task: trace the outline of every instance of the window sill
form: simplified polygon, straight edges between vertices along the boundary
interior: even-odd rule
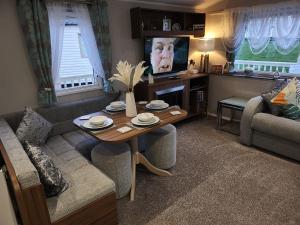
[[[294,74],[282,74],[279,76],[281,77],[275,78],[272,73],[256,73],[252,75],[246,75],[245,73],[239,72],[234,72],[232,73],[227,73],[221,74],[209,73],[212,75],[220,76],[237,77],[253,79],[268,80],[275,80],[279,78],[280,79],[291,78],[298,77],[300,77]]]
[[[60,97],[61,96],[71,95],[74,94],[86,92],[97,90],[101,90],[102,88],[98,85],[90,85],[88,86],[80,87],[76,87],[70,88],[63,90],[57,90],[56,92],[56,96]]]

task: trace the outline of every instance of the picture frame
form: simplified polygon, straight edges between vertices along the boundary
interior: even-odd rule
[[[222,75],[223,73],[223,69],[224,69],[223,65],[212,65],[210,69],[210,72],[216,74]]]

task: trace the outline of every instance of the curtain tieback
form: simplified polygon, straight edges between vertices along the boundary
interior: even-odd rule
[[[44,91],[51,92],[52,90],[52,88],[44,88]]]

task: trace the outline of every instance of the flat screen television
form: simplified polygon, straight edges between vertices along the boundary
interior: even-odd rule
[[[187,69],[188,62],[189,46],[189,37],[146,37],[144,43],[144,57],[145,63],[148,68],[145,72],[145,75],[149,75],[147,74],[150,73],[155,76],[158,75],[163,75],[178,72]]]

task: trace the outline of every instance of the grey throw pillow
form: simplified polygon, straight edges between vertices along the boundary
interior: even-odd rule
[[[280,115],[282,110],[282,106],[278,105],[276,105],[272,104],[271,100],[280,93],[278,92],[280,91],[273,90],[267,93],[263,93],[262,96],[264,103],[268,111],[272,114],[276,116],[278,116]]]
[[[16,134],[16,135],[22,144],[26,141],[33,144],[38,145],[44,144],[46,142],[48,135],[51,130],[53,126],[53,125],[40,115],[28,107],[26,107],[23,119],[22,120],[17,129]]]
[[[63,177],[61,172],[56,166],[52,159],[42,151],[41,147],[37,146],[35,146],[26,141],[24,144],[24,148],[28,156],[37,170],[42,184],[43,184],[45,193],[47,197],[50,197],[55,196],[61,193],[67,189],[68,188],[68,184]]]

